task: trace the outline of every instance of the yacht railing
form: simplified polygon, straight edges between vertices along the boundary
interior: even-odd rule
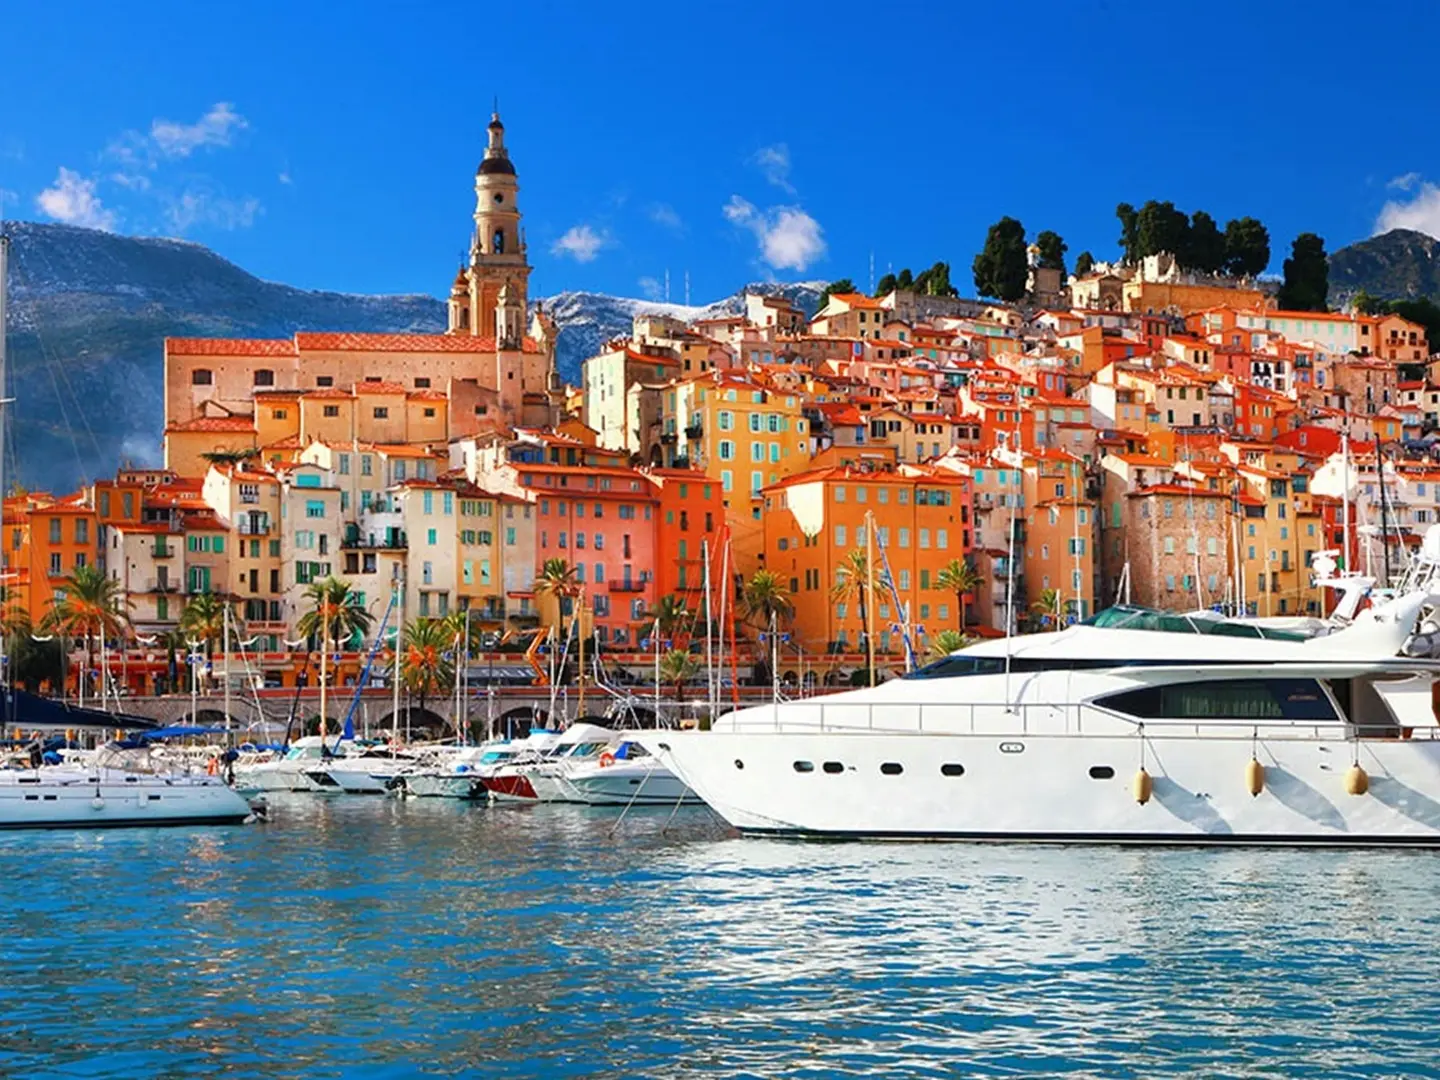
[[[1112,737],[1143,734],[1148,738],[1193,736],[1326,739],[1332,741],[1353,737],[1357,727],[1342,719],[1328,720],[1238,717],[1141,719],[1091,703],[903,703],[889,702],[826,703],[820,698],[786,704],[768,717],[755,716],[734,729],[744,733],[815,731],[842,733],[861,732],[903,735],[933,733],[1009,736],[1073,736]],[[1382,738],[1391,732],[1406,731],[1405,738],[1440,739],[1440,725],[1402,729],[1396,724],[1359,725],[1361,737]]]

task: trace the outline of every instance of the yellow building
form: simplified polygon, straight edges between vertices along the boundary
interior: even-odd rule
[[[810,425],[802,410],[804,400],[798,393],[773,390],[740,372],[712,372],[676,383],[661,392],[658,432],[646,453],[654,467],[696,467],[718,483],[731,536],[735,573],[747,578],[758,568],[763,541],[760,490],[810,467]]]

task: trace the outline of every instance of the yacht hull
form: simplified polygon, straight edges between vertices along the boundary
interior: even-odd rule
[[[411,796],[477,800],[485,797],[486,793],[482,779],[473,773],[422,773],[409,774],[403,777],[404,791]]]
[[[1170,734],[1145,739],[1144,766],[1151,785],[1144,804],[1135,797],[1142,748],[1136,737],[830,732],[817,733],[665,732],[644,738],[647,748],[741,833],[831,839],[857,838],[1139,844],[1407,845],[1440,847],[1440,739],[1347,740],[1296,736],[1269,738]],[[1366,794],[1349,795],[1345,776],[1357,758],[1369,781]],[[1252,752],[1265,770],[1259,794],[1250,794]]]
[[[666,768],[648,761],[642,765],[620,762],[608,767],[592,766],[564,778],[564,786],[569,801],[598,805],[674,805],[678,803],[700,803],[700,798]]]
[[[242,824],[252,815],[249,804],[220,780],[190,778],[169,780],[152,776],[103,778],[97,783],[86,778],[58,779],[46,777],[43,771],[37,776],[33,772],[0,782],[0,829],[51,828],[105,828],[226,824]]]

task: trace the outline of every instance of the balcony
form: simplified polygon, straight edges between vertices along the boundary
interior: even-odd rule
[[[148,593],[173,594],[180,591],[178,582],[167,579],[149,578],[142,582],[143,587],[137,591]]]
[[[663,432],[660,436],[660,442],[665,445],[674,445],[677,441],[678,437],[675,432]]]
[[[611,581],[607,583],[609,591],[613,593],[617,592],[622,593],[639,593],[644,592],[649,583],[646,581]]]
[[[511,612],[508,616],[508,621],[511,623],[521,627],[533,627],[538,625],[540,618],[539,612],[531,610],[520,610],[522,611]]]
[[[162,559],[169,558],[177,553],[178,549],[162,541],[157,541],[152,548],[150,553],[152,558],[157,559]]]
[[[342,550],[364,549],[369,550],[405,550],[408,546],[408,537],[404,530],[394,527],[386,527],[382,532],[362,534],[357,524],[351,523],[346,525],[345,532],[340,544]]]
[[[684,430],[687,439],[700,439],[703,435],[703,424],[699,422],[694,422],[686,426]]]

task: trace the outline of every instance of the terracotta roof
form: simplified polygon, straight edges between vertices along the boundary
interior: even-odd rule
[[[307,399],[350,399],[352,395],[350,391],[334,387],[326,387],[305,391],[302,396]]]
[[[166,428],[166,432],[255,432],[255,425],[253,417],[237,416],[233,417],[202,417],[173,424]]]
[[[492,337],[476,337],[459,334],[396,334],[341,332],[304,332],[296,334],[295,343],[300,350],[331,351],[495,353],[497,341]],[[527,337],[523,339],[522,352],[540,353],[540,346],[534,339]]]
[[[283,356],[296,356],[297,352],[295,341],[288,339],[198,338],[175,337],[166,337],[164,344],[166,354],[187,355]]]
[[[402,384],[382,381],[365,381],[355,384],[354,392],[357,397],[361,395],[407,395],[407,390]]]

